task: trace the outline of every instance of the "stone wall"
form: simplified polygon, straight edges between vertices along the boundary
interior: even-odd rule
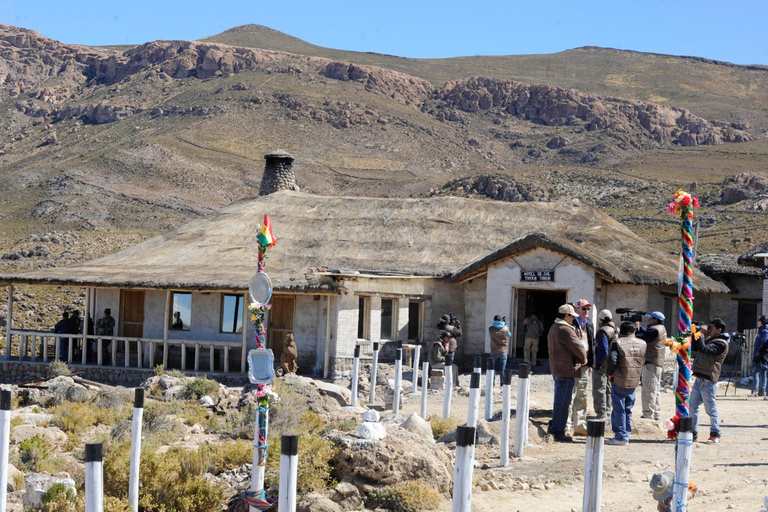
[[[353,361],[353,357],[338,357],[334,356],[330,358],[331,378],[335,384],[344,385],[349,385],[351,381]]]
[[[154,375],[154,371],[147,369],[118,368],[87,366],[72,366],[71,370],[77,373],[79,377],[107,384],[133,386],[137,385]],[[48,371],[48,363],[31,363],[4,361],[0,363],[3,378],[2,383],[15,384],[46,378]],[[247,375],[235,374],[204,374],[209,378],[229,386],[244,386],[248,381]],[[195,376],[195,372],[184,372],[190,376]],[[351,369],[351,359],[348,367]],[[351,373],[347,376],[349,380]]]
[[[292,169],[293,159],[289,154],[281,150],[265,155],[266,163],[259,191],[259,195],[267,195],[280,190],[293,190],[298,191],[299,189],[295,182],[294,174]]]

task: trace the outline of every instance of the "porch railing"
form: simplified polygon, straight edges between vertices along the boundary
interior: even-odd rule
[[[238,342],[139,338],[131,337],[53,333],[45,331],[18,330],[12,329],[5,345],[5,359],[26,362],[35,362],[46,363],[53,360],[64,360],[70,365],[86,365],[102,367],[116,367],[138,369],[146,368],[152,369],[158,364],[162,363],[164,369],[177,368],[183,371],[202,371],[208,373],[218,373],[243,372],[242,357],[238,357],[230,369],[230,353],[241,355],[242,343]],[[191,365],[187,363],[187,351],[193,352]]]

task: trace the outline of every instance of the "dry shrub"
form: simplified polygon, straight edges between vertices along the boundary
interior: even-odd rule
[[[416,512],[428,510],[436,510],[440,505],[441,500],[439,494],[419,481],[407,481],[369,491],[365,494],[365,504],[368,509],[381,508],[395,512]]]
[[[43,512],[78,512],[75,504],[76,500],[76,495],[74,491],[68,488],[62,483],[56,483],[49,488],[42,497],[42,508]]]
[[[446,434],[455,430],[459,424],[458,420],[451,418],[443,418],[436,416],[430,416],[429,421],[432,429],[433,437],[436,440]]]
[[[186,382],[184,389],[183,396],[190,399],[198,399],[204,396],[210,396],[214,401],[218,399],[220,386],[217,381],[209,379],[204,376],[200,376]]]
[[[12,431],[14,427],[21,425],[24,423],[24,419],[19,416],[14,416],[11,420],[10,424],[10,428]]]
[[[132,512],[132,509],[129,503],[126,499],[123,499],[112,496],[105,496],[103,504],[103,512]]]
[[[72,374],[71,370],[68,368],[67,364],[63,361],[55,360],[50,362],[48,366],[48,378],[54,378],[60,376],[68,376]]]
[[[36,433],[35,435],[23,441],[19,445],[19,457],[22,467],[28,470],[32,470],[36,472],[43,471],[43,463],[48,457],[54,449],[53,444],[45,438]]]
[[[318,433],[309,433],[299,436],[298,457],[297,486],[298,495],[302,495],[312,492],[323,492],[334,484],[331,474],[331,462],[337,451],[332,441],[321,437]],[[265,478],[268,485],[274,487],[279,483],[280,440],[275,438],[267,449],[267,466]]]
[[[100,424],[111,425],[115,425],[120,421],[130,416],[130,408],[124,407],[120,409],[104,408],[91,403],[64,402],[55,406],[50,410],[53,415],[52,423],[60,428],[64,431],[71,434],[80,434],[89,427]]]

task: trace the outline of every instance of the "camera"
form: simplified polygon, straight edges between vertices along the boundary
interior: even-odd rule
[[[731,342],[742,343],[746,341],[746,336],[742,333],[735,331],[731,333]]]
[[[644,311],[636,310],[632,308],[616,308],[615,312],[621,315],[620,319],[623,323],[625,321],[636,322],[642,322],[643,316],[647,313]]]

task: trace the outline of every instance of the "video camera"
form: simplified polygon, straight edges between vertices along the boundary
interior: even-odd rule
[[[643,316],[647,313],[644,311],[636,310],[632,308],[616,308],[614,311],[622,316],[620,318],[622,322],[627,321],[634,322],[642,322]]]
[[[742,333],[735,331],[731,333],[731,343],[735,342],[740,344],[745,342],[746,340],[746,336]]]
[[[460,322],[453,312],[450,312],[449,315],[449,325],[454,325],[459,326],[461,325]]]

